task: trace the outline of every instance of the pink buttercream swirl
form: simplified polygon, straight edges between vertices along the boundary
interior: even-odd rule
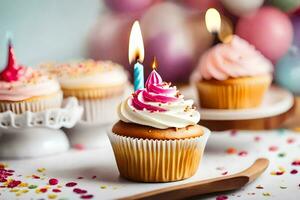
[[[179,94],[176,88],[177,87],[171,87],[170,83],[163,82],[163,81],[160,75],[154,70],[153,70],[149,76],[145,84],[146,88],[138,90],[134,93],[133,94],[132,103],[133,107],[137,109],[138,110],[147,110],[151,112],[155,112],[156,111],[160,112],[167,111],[166,109],[152,104],[150,103],[168,103],[175,102],[183,98]]]
[[[213,79],[220,80],[225,80],[229,78],[245,77],[249,76],[264,75],[270,74],[273,70],[272,63],[267,59],[258,51],[251,45],[246,41],[235,35],[229,43],[224,43],[216,45],[205,53],[203,55],[196,70],[193,72],[192,80],[198,80],[203,79],[208,80]]]

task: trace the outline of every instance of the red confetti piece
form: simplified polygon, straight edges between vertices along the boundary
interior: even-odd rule
[[[59,189],[52,189],[53,192],[58,193],[62,191]]]
[[[288,138],[287,141],[288,144],[291,144],[295,142],[295,139],[293,138]]]
[[[223,175],[227,175],[228,173],[228,171],[226,171],[221,174]]]
[[[79,177],[76,179],[83,179],[83,177]]]
[[[293,174],[297,174],[299,172],[295,169],[293,169],[293,171],[292,169],[290,173]]]
[[[237,149],[236,149],[232,147],[231,147],[227,149],[226,152],[228,154],[233,154],[237,153]]]
[[[74,147],[75,149],[80,150],[84,150],[86,148],[81,144],[75,144]]]
[[[7,186],[7,188],[12,188],[17,187],[20,183],[21,185],[21,181],[13,180],[9,182]]]
[[[66,182],[66,187],[73,187],[77,185],[77,183],[75,182],[68,182],[67,184]]]
[[[269,149],[269,151],[274,152],[278,150],[278,147],[276,146],[270,146]]]
[[[261,139],[261,137],[257,136],[255,138],[254,136],[254,141],[259,142]]]
[[[40,192],[45,193],[47,192],[47,188],[43,188],[39,189]]]
[[[238,153],[238,155],[243,157],[247,155],[248,153],[246,151],[242,151]]]
[[[6,178],[2,178],[1,176],[0,181],[1,182],[6,182],[8,180]]]
[[[92,179],[96,179],[98,177],[96,176],[92,176]]]
[[[217,200],[227,200],[228,198],[228,197],[224,195],[219,195],[221,196],[217,196],[216,199]]]
[[[52,185],[57,185],[58,183],[58,179],[52,178],[49,180],[49,184]]]
[[[89,199],[93,198],[93,195],[83,195],[79,198],[84,199]]]
[[[296,166],[300,166],[300,160],[295,160],[297,161],[294,161],[293,160],[292,165]]]
[[[73,191],[74,192],[78,194],[83,194],[87,193],[87,191],[79,188],[74,188]]]
[[[231,136],[236,136],[237,132],[237,130],[231,130],[230,133]]]
[[[36,175],[32,175],[32,178],[36,179],[40,179],[40,177]]]

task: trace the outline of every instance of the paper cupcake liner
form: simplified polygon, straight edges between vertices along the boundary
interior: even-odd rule
[[[126,84],[122,85],[114,86],[101,87],[97,88],[92,88],[74,89],[70,89],[62,88],[65,97],[75,96],[76,97],[79,99],[104,99],[122,95],[123,91],[124,92]]]
[[[82,121],[89,123],[106,124],[115,122],[118,118],[117,111],[118,104],[122,101],[123,97],[122,95],[114,97],[103,99],[90,99],[92,100],[84,99],[79,99],[79,104],[84,107],[84,112],[82,117]]]
[[[188,178],[195,174],[201,161],[206,143],[211,131],[206,128],[204,135],[195,138],[175,140],[163,140],[143,139],[127,137],[118,135],[109,131],[108,134],[115,156],[116,162],[121,176],[134,181],[147,182],[167,182],[181,180]]]
[[[262,76],[260,77],[251,77],[234,79],[223,81],[201,81],[197,83],[197,88],[199,96],[200,102],[201,107],[205,108],[220,109],[238,109],[258,107],[262,102],[265,93],[270,85],[271,81],[271,76]]]
[[[51,108],[57,108],[61,107],[62,102],[63,98],[63,94],[62,92],[58,92],[52,95],[46,96],[35,97],[21,101],[15,102],[4,101],[0,101],[0,112],[11,111],[16,114],[21,114],[27,111],[36,112],[44,111],[45,110]]]

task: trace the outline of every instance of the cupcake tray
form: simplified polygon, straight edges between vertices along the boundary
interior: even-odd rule
[[[276,86],[272,86],[267,92],[260,107],[251,109],[228,110],[222,109],[210,109],[200,108],[201,116],[200,124],[206,126],[212,130],[217,131],[221,131],[231,129],[239,129],[258,130],[279,128],[287,118],[291,116],[296,107],[294,98],[292,93],[286,90]],[[197,106],[199,109],[199,100],[197,96],[197,91],[191,86],[187,86],[182,88],[181,89],[181,93],[187,98],[194,99]]]
[[[35,157],[53,154],[63,152],[69,150],[69,142],[64,132],[59,129],[63,127],[68,128],[72,128],[81,117],[83,110],[83,108],[79,106],[76,98],[69,98],[64,101],[63,108],[50,109],[40,112],[28,112],[18,115],[10,111],[0,113],[0,158],[18,158]]]

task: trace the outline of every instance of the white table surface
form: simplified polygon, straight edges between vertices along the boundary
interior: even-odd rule
[[[70,200],[81,199],[81,195],[75,193],[72,189],[77,188],[87,190],[87,194],[93,195],[93,199],[113,199],[172,185],[176,185],[197,180],[222,176],[223,173],[231,174],[242,170],[251,165],[254,160],[259,157],[267,157],[270,161],[270,166],[260,178],[240,190],[222,194],[216,194],[202,197],[201,199],[215,199],[221,195],[225,195],[230,199],[280,199],[293,200],[300,199],[300,166],[293,166],[292,162],[300,158],[300,134],[294,133],[288,130],[274,130],[257,132],[239,131],[235,134],[229,131],[220,133],[213,133],[209,140],[202,163],[196,175],[187,180],[171,183],[150,183],[139,183],[131,182],[119,177],[112,150],[108,141],[106,147],[98,150],[77,150],[73,149],[63,154],[35,159],[17,160],[0,160],[0,163],[6,164],[8,169],[16,170],[12,178],[26,183],[36,185],[40,188],[47,187],[49,178],[58,178],[61,192],[57,193],[52,192],[52,188],[58,188],[50,185],[46,193],[36,193],[36,189],[28,189],[28,187],[17,187],[13,190],[8,188],[0,188],[0,200],[9,200],[18,199],[22,200],[41,199],[51,199]],[[278,167],[283,167],[286,171],[281,176],[271,175],[271,171],[278,171]],[[235,148],[238,152],[234,154],[227,154],[225,150],[231,147]],[[66,187],[65,184],[70,181],[78,183],[75,187]],[[238,156],[239,151],[245,151],[249,154],[245,156]],[[269,151],[270,146],[278,147],[278,150]],[[293,169],[299,170],[296,175],[289,172]],[[45,168],[45,172],[38,172],[37,168]],[[38,175],[40,179],[33,178],[32,175]],[[257,185],[261,185],[264,189],[257,189]],[[282,157],[278,156],[281,153],[285,155]],[[0,183],[1,186],[6,183]]]

